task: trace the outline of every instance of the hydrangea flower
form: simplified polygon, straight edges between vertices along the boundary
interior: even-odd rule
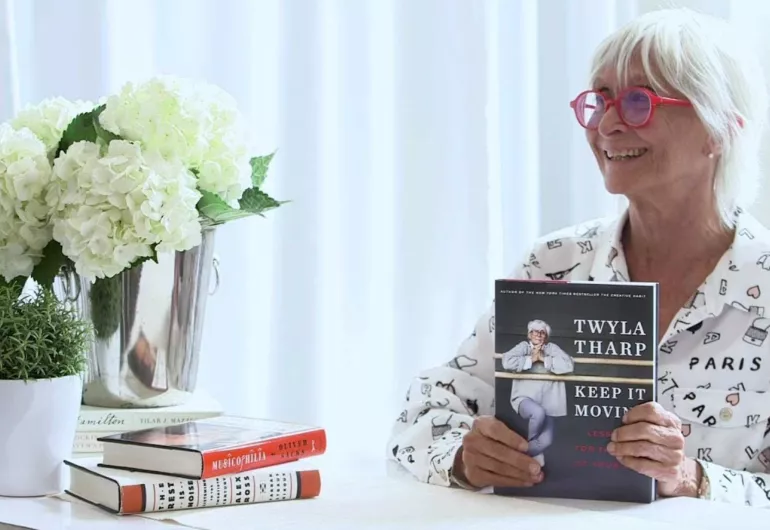
[[[94,109],[94,103],[79,100],[71,101],[61,97],[46,99],[35,105],[29,105],[21,109],[9,122],[14,129],[19,130],[26,127],[33,133],[45,144],[47,152],[52,152],[58,145],[64,132],[69,124],[78,114]]]
[[[137,143],[124,140],[112,140],[103,153],[95,142],[77,141],[54,161],[52,184],[46,199],[53,212],[53,238],[62,245],[63,254],[73,261],[77,273],[88,279],[111,277],[130,267],[139,259],[152,256],[154,252],[185,251],[201,243],[201,227],[196,206],[201,194],[196,188],[196,178],[178,159],[162,157],[157,151],[146,151]]]
[[[46,144],[30,130],[26,128],[15,130],[9,123],[2,123],[0,127],[0,273],[7,282],[19,276],[29,276],[35,266],[42,259],[42,251],[51,239],[52,235],[48,220],[49,209],[45,201],[45,193],[51,179],[52,169],[48,158]]]
[[[235,209],[245,189],[251,186],[251,171],[242,118],[232,97],[219,87],[205,83],[198,83],[174,77],[160,76],[139,84],[128,83],[116,94],[107,98],[105,110],[99,116],[100,124],[104,129],[125,139],[140,142],[143,150],[147,152],[155,151],[167,158],[176,157],[197,176],[199,189],[216,194]]]

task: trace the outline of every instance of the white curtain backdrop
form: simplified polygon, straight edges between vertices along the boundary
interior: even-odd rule
[[[252,125],[258,154],[278,150],[266,186],[275,197],[293,201],[263,219],[240,220],[219,230],[216,252],[221,260],[222,286],[209,300],[199,384],[220,399],[229,412],[324,424],[334,448],[379,455],[408,380],[418,369],[448,360],[481,311],[490,303],[493,280],[506,273],[533,237],[567,224],[618,211],[619,201],[607,194],[567,102],[585,86],[589,57],[595,45],[613,29],[639,12],[673,2],[618,0],[81,0],[0,0],[3,7],[0,46],[0,119],[7,119],[16,107],[51,96],[96,99],[126,82],[162,73],[205,78],[234,94]],[[769,10],[755,2],[714,0],[688,4],[762,28],[756,10]]]

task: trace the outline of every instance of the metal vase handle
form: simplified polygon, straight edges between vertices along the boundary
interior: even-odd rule
[[[210,290],[209,295],[211,296],[215,294],[218,290],[220,285],[220,271],[219,267],[220,261],[218,257],[215,254],[212,259],[212,268],[215,276],[214,281],[214,286],[212,290]]]

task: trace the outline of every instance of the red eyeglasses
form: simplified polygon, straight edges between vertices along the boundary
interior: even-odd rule
[[[691,105],[690,101],[672,98],[662,97],[647,89],[640,87],[632,87],[623,91],[614,99],[609,98],[599,91],[588,90],[581,93],[569,104],[574,111],[578,122],[582,127],[592,130],[597,129],[601,120],[605,113],[610,107],[615,106],[621,121],[629,127],[642,127],[648,124],[652,118],[655,108],[662,105],[687,106]]]

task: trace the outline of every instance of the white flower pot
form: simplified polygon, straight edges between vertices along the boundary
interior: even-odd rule
[[[82,380],[79,375],[60,378],[28,381],[0,380],[0,496],[28,497],[58,494],[65,488],[63,460],[71,455],[77,424],[82,394]]]

